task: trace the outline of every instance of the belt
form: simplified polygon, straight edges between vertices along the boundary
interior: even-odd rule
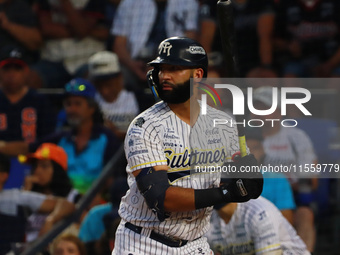
[[[181,247],[187,244],[188,240],[174,239],[173,238],[162,235],[153,231],[151,231],[151,233],[149,237],[154,240],[164,244],[170,247]],[[136,233],[141,234],[142,230],[142,227],[134,225],[134,224],[127,222],[125,223],[125,227],[135,232]]]

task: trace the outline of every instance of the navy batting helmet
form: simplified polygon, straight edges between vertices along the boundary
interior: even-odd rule
[[[158,56],[152,61],[147,64],[153,66],[155,70],[150,70],[147,75],[148,81],[154,95],[158,98],[158,65],[163,64],[176,65],[181,66],[185,66],[191,68],[202,68],[204,72],[203,77],[207,77],[208,60],[207,55],[204,49],[201,44],[194,40],[189,38],[181,37],[172,37],[162,41],[158,48]]]
[[[148,64],[152,66],[156,66],[159,64],[166,64],[193,67],[193,68],[198,67],[202,68],[204,71],[204,78],[207,74],[208,60],[207,55],[203,47],[196,41],[192,39],[181,37],[171,37],[161,42],[158,48],[158,55],[156,59],[148,63]]]

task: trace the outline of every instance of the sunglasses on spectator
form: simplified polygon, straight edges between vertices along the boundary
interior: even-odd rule
[[[66,92],[81,92],[86,90],[86,85],[81,83],[70,83],[66,84],[65,88]]]
[[[65,90],[66,94],[80,96],[82,96],[90,98],[94,98],[96,92],[94,86],[88,81],[84,79],[80,78],[75,78],[65,85]]]

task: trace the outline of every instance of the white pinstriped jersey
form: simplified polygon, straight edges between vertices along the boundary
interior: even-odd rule
[[[283,173],[287,176],[291,183],[299,182],[298,190],[301,192],[307,193],[312,191],[312,187],[310,179],[299,179],[302,178],[307,178],[316,177],[318,173],[304,172],[300,172],[300,166],[309,165],[313,164],[317,159],[313,146],[312,141],[304,131],[298,128],[290,127],[281,127],[280,131],[276,134],[265,138],[263,144],[266,155],[264,161],[265,165],[279,166],[281,165],[290,167],[292,165],[291,170],[295,166],[297,170],[296,172],[292,171]]]
[[[117,128],[121,131],[126,131],[128,127],[131,122],[139,112],[138,102],[134,94],[126,90],[122,90],[118,95],[116,100],[113,102],[106,102],[99,93],[96,94],[95,99],[98,104],[100,109],[103,114],[104,119],[111,121],[115,126]]]
[[[249,201],[244,203],[238,203],[237,208],[227,225],[219,216],[215,210],[211,218],[211,227],[207,235],[208,241],[212,250],[218,255],[245,254],[243,255],[262,254],[271,251],[281,249],[284,255],[309,255],[305,245],[294,229],[282,215],[280,211],[268,200],[260,196],[258,199]]]
[[[208,208],[182,213],[171,213],[169,218],[162,222],[158,220],[156,215],[149,209],[138,189],[132,172],[139,169],[159,165],[168,165],[168,177],[171,185],[187,188],[202,189],[218,187],[220,180],[220,173],[194,174],[193,165],[221,166],[225,160],[231,160],[231,156],[239,150],[237,131],[236,127],[222,126],[213,127],[213,118],[232,118],[212,108],[208,107],[207,115],[200,115],[193,128],[175,115],[163,101],[156,104],[136,117],[129,127],[125,141],[125,151],[128,163],[127,167],[129,190],[123,198],[120,206],[119,213],[123,220],[168,236],[189,240],[193,240],[203,235],[209,229],[209,220],[212,208]]]
[[[298,128],[290,127],[281,127],[280,131],[276,134],[266,137],[263,144],[266,156],[264,164],[279,165],[285,165],[289,166],[291,164],[301,165],[308,164],[312,164],[317,158],[314,151],[313,145],[310,139],[306,133],[302,130]]]

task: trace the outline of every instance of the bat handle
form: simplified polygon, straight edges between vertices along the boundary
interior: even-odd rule
[[[241,155],[241,157],[243,157],[247,155],[246,143],[246,139],[244,134],[243,136],[239,136],[239,143]]]

